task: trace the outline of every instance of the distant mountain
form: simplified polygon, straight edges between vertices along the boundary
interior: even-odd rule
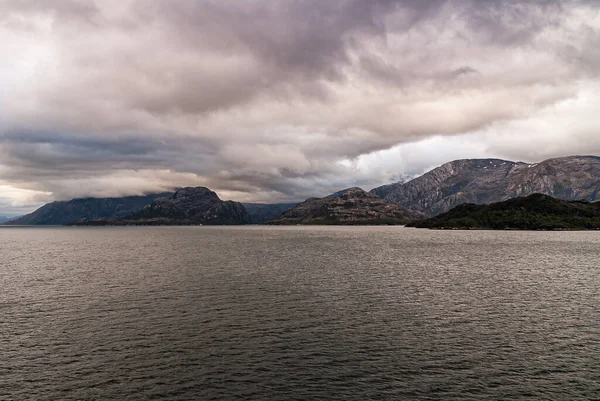
[[[447,163],[425,174],[406,183],[398,183],[375,188],[370,192],[387,200],[396,202],[408,208],[420,211],[430,216],[445,212],[459,204],[468,203],[481,204],[495,202],[536,193],[541,193],[557,198],[568,200],[585,199],[589,201],[600,200],[600,157],[590,156],[573,156],[548,160],[535,164],[529,164],[496,159],[477,159],[459,160]]]
[[[542,194],[534,194],[526,197],[521,197],[487,205],[463,204],[435,217],[409,224],[411,226],[422,228],[453,229],[512,229],[543,230],[570,229],[600,229],[600,202],[591,203],[586,201],[569,201],[561,200]]]
[[[347,191],[355,188],[357,187],[350,187],[352,188],[347,188],[339,190],[327,196],[334,196],[338,197],[345,193]]]
[[[338,225],[379,224],[402,224],[426,217],[421,213],[407,209],[393,202],[382,199],[359,188],[350,188],[337,195],[333,195],[323,198],[310,198],[288,211],[278,218],[272,220],[269,224],[325,224]]]
[[[21,216],[15,216],[11,217],[7,216],[0,216],[0,224],[1,224],[13,219],[19,218]]]
[[[152,195],[138,196],[133,196],[117,198],[85,198],[53,202],[45,205],[33,212],[21,217],[12,220],[5,224],[16,225],[67,225],[78,221],[82,219],[115,218],[123,217],[130,214],[135,210],[142,208],[158,198],[163,197],[169,197],[173,193],[161,193]]]
[[[156,199],[150,204],[123,217],[114,219],[98,219],[81,221],[76,224],[83,225],[197,225],[201,224],[208,225],[224,225],[247,224],[251,222],[251,218],[247,210],[241,203],[230,201],[222,201],[216,193],[204,187],[187,187],[178,190],[171,196]]]
[[[266,204],[254,203],[243,203],[251,217],[252,223],[257,224],[264,223],[274,219],[278,217],[285,212],[289,210],[297,205],[297,203]]]

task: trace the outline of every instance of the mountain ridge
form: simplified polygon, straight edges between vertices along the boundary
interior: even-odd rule
[[[412,180],[385,185],[373,189],[369,192],[383,199],[431,216],[445,212],[462,203],[486,204],[535,193],[542,193],[565,200],[585,199],[591,201],[600,200],[600,156],[568,156],[535,163],[514,162],[500,159],[460,159],[443,164]],[[162,193],[118,198],[79,198],[68,201],[59,201],[46,204],[33,212],[0,224],[11,225],[63,225],[75,223],[83,219],[87,221],[109,219],[119,219],[147,206],[158,198],[170,198],[175,192]],[[299,203],[267,204],[243,203],[253,223],[259,224],[273,220],[294,207]],[[334,192],[331,196],[337,196],[356,187]],[[237,208],[229,204],[231,214]]]
[[[150,203],[155,199],[166,196],[171,196],[171,192],[158,193],[139,196],[135,196],[108,198],[94,198],[90,197],[82,198],[77,198],[67,201],[56,201],[44,205],[33,212],[17,218],[8,221],[3,224],[8,225],[67,225],[83,219],[116,218],[124,216]]]
[[[322,198],[309,198],[268,223],[276,225],[290,225],[294,224],[307,225],[321,224],[336,225],[382,224],[404,224],[409,221],[420,219],[425,217],[422,213],[406,209],[402,206],[390,201],[384,200],[357,187],[353,187],[332,195]]]
[[[566,200],[585,199],[591,201],[600,200],[600,156],[570,156],[558,158],[548,159],[538,163],[515,162],[499,159],[464,159],[448,162],[406,183],[387,184],[369,191],[383,198],[432,216],[445,212],[462,203],[471,203],[480,204],[497,202],[512,198],[540,193]]]
[[[216,193],[205,187],[186,187],[177,190],[171,197],[161,197],[154,200],[148,205],[120,218],[83,220],[74,224],[78,225],[228,225],[247,224],[251,223],[251,218],[245,207],[239,202],[221,200]]]

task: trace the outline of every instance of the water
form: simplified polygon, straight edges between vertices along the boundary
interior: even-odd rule
[[[240,227],[133,228],[0,228],[0,400],[85,400],[102,399],[253,400],[532,399],[559,400],[600,399],[600,232],[539,232],[427,231],[395,227]]]

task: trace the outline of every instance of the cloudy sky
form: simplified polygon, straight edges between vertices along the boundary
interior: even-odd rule
[[[414,175],[456,158],[496,157],[533,162],[556,156],[600,153],[600,4],[591,0],[484,1],[459,0],[0,0],[0,214],[23,213],[43,202],[86,196],[122,196],[192,185],[207,185],[225,199],[265,201],[299,200],[357,184],[365,189]]]

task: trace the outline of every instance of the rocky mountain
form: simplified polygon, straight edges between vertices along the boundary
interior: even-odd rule
[[[415,222],[408,225],[420,228],[453,229],[516,229],[539,230],[600,229],[600,202],[591,203],[586,201],[571,201],[561,200],[542,194],[535,194],[525,197],[520,197],[486,205],[464,204],[458,206],[445,213],[429,219]]]
[[[251,217],[252,223],[257,224],[265,223],[278,217],[285,212],[290,209],[297,205],[297,203],[266,204],[254,203],[243,203]]]
[[[142,208],[158,198],[171,196],[173,193],[161,193],[142,196],[133,196],[117,198],[85,198],[53,202],[45,205],[33,212],[19,218],[13,219],[4,224],[17,225],[65,225],[73,223],[83,219],[118,218],[126,216],[130,214],[135,210]]]
[[[230,201],[222,201],[216,193],[204,187],[187,187],[178,190],[171,196],[156,199],[150,204],[123,217],[114,219],[98,219],[81,221],[76,224],[85,225],[213,225],[224,225],[247,224],[251,222],[251,218],[247,210],[241,203]]]
[[[409,221],[417,220],[425,217],[422,213],[404,208],[396,203],[382,199],[359,188],[350,188],[337,195],[333,195],[322,198],[310,198],[291,209],[278,218],[273,220],[268,224],[332,224],[347,225],[370,224],[404,224]]]
[[[479,204],[497,202],[512,198],[538,193],[542,193],[557,198],[568,200],[584,199],[590,201],[600,200],[600,157],[590,156],[573,156],[546,160],[540,163],[532,164],[495,159],[479,159],[459,160],[447,163],[425,174],[406,183],[398,183],[375,188],[370,192],[387,200],[396,202],[408,208],[420,211],[430,216],[434,216],[447,211],[460,204],[467,203]]]

